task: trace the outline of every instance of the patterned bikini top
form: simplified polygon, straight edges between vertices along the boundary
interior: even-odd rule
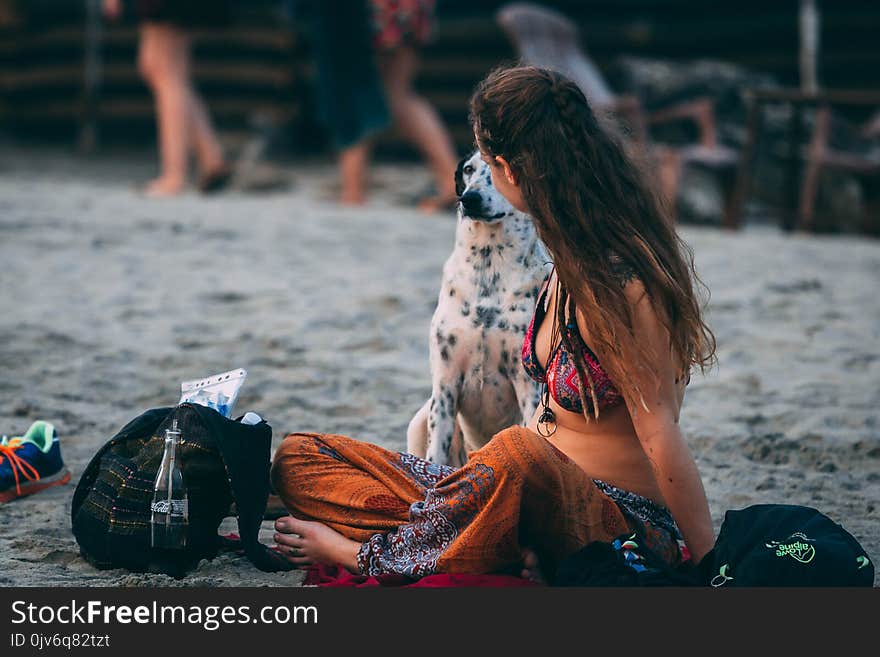
[[[578,373],[570,354],[563,345],[561,340],[550,355],[547,370],[543,368],[537,358],[535,344],[536,332],[546,314],[545,302],[552,273],[544,284],[523,343],[522,354],[522,363],[527,374],[538,383],[546,383],[550,395],[563,409],[580,414],[584,412],[578,385]],[[597,357],[581,337],[576,324],[569,323],[564,328],[571,343],[579,346],[590,375],[595,385],[596,395],[600,410],[623,402],[623,397],[600,364]],[[588,413],[592,415],[594,411],[591,396],[587,394]],[[589,391],[589,381],[582,381],[584,391]]]

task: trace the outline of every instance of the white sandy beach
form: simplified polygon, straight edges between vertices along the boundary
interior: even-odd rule
[[[131,186],[153,174],[153,156],[87,160],[64,152],[4,148],[0,162],[0,433],[21,434],[37,418],[54,422],[61,437],[63,455],[74,476],[72,483],[0,506],[0,586],[298,585],[301,573],[261,574],[243,557],[228,554],[202,564],[184,580],[90,567],[81,557],[70,530],[69,509],[75,483],[94,452],[126,422],[146,409],[177,403],[181,381],[244,366],[249,372],[235,411],[255,410],[270,421],[276,446],[289,430],[340,432],[402,451],[407,423],[429,393],[427,333],[444,262],[453,244],[454,215],[425,216],[396,199],[421,187],[428,174],[413,165],[376,167],[377,188],[367,207],[347,210],[327,201],[333,165],[305,163],[287,168],[294,187],[271,194],[232,192],[207,199],[192,193],[175,200],[149,201],[134,194]],[[718,367],[706,375],[694,374],[680,419],[703,475],[717,532],[725,510],[768,501],[814,506],[851,531],[877,564],[880,550],[880,241],[861,237],[784,235],[773,227],[753,226],[739,233],[685,226],[680,231],[694,249],[698,271],[711,291],[708,318],[718,340]]]

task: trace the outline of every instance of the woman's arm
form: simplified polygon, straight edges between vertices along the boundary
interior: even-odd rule
[[[641,282],[636,280],[626,286],[626,295],[632,304],[633,314],[633,328],[636,339],[657,357],[653,364],[659,378],[659,383],[649,375],[642,375],[640,383],[644,406],[637,400],[628,407],[637,436],[652,466],[655,478],[663,498],[681,532],[695,562],[699,562],[714,545],[714,532],[708,503],[698,469],[678,424],[680,400],[676,369],[672,357],[669,333],[659,320]]]

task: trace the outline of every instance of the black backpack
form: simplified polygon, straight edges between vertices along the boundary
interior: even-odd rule
[[[870,559],[856,539],[841,526],[817,510],[806,506],[775,504],[759,504],[736,510],[728,510],[713,547],[696,566],[686,563],[672,569],[645,546],[637,534],[620,536],[611,543],[593,542],[566,559],[559,566],[551,583],[556,586],[603,586],[626,587],[676,586],[755,587],[832,586],[836,587],[873,586],[875,571]]]
[[[230,515],[234,502],[242,548],[249,559],[260,570],[271,572],[291,569],[290,563],[258,541],[258,533],[266,508],[270,488],[269,479],[272,428],[264,421],[252,426],[227,418],[213,409],[195,403],[183,403],[176,407],[150,409],[127,424],[97,452],[83,473],[74,492],[71,510],[72,529],[84,558],[98,568],[124,568],[135,571],[163,572],[179,578],[202,560],[217,556],[221,541],[217,531],[222,520]],[[187,547],[181,550],[157,550],[151,547],[150,522],[154,483],[164,450],[164,432],[176,419],[183,438],[176,454],[183,473],[189,501],[189,521]]]
[[[698,565],[704,583],[717,587],[748,587],[767,586],[780,587],[807,586],[811,587],[830,586],[838,587],[873,586],[875,571],[870,559],[856,539],[840,525],[817,510],[806,506],[777,504],[758,504],[739,510],[727,510],[715,546]]]

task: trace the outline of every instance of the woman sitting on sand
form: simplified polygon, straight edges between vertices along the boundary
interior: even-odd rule
[[[553,573],[557,562],[593,541],[609,541],[636,530],[646,545],[673,566],[690,556],[697,563],[714,544],[712,521],[699,473],[677,423],[691,366],[707,367],[714,357],[714,337],[703,321],[695,291],[692,255],[617,141],[601,127],[578,86],[559,74],[535,67],[513,67],[492,72],[471,99],[471,119],[478,147],[491,169],[494,186],[519,210],[530,213],[556,265],[542,292],[523,349],[523,366],[544,385],[543,402],[526,426],[504,429],[457,470],[341,436],[306,433],[289,434],[278,449],[272,468],[273,485],[292,515],[276,521],[276,542],[288,551],[292,564],[329,563],[363,574],[494,573],[519,569],[526,553],[526,573],[534,574],[535,554],[544,573]]]

